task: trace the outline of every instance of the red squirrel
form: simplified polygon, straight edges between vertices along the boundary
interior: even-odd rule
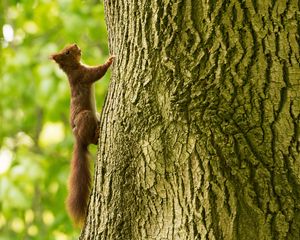
[[[98,144],[99,126],[99,116],[96,111],[96,107],[93,83],[102,78],[114,60],[114,56],[112,56],[102,65],[92,67],[84,65],[80,62],[81,56],[81,49],[75,44],[71,45],[66,47],[58,53],[51,55],[50,59],[53,59],[66,74],[68,78],[71,91],[70,116],[70,122],[75,140],[71,165],[71,173],[69,177],[68,190],[69,191],[66,203],[69,215],[73,220],[75,224],[81,225],[84,221],[87,209],[88,201],[91,185],[91,177],[88,158],[88,144]]]

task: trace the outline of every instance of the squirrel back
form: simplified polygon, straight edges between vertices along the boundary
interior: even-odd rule
[[[71,163],[71,173],[69,178],[68,189],[69,187],[69,192],[66,203],[69,214],[76,224],[81,225],[84,221],[87,210],[90,191],[91,185],[91,177],[88,157],[89,159],[88,145],[81,144],[76,141],[74,147],[73,153],[73,157]]]

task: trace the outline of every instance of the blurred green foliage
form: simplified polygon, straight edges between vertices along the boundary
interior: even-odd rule
[[[100,1],[66,0],[0,0],[0,25],[1,29],[0,38],[0,111],[0,240],[17,239],[76,239],[79,234],[79,229],[74,228],[66,212],[64,203],[67,193],[66,188],[73,143],[73,139],[69,125],[69,87],[66,77],[56,64],[48,59],[49,55],[59,50],[69,43],[76,43],[81,47],[83,54],[83,62],[90,65],[103,64],[108,55],[107,36],[104,18],[104,7]],[[96,94],[98,109],[103,103],[108,84],[109,74],[101,81],[96,83]],[[9,36],[12,27],[14,36]],[[95,146],[92,150],[94,156],[96,151]]]

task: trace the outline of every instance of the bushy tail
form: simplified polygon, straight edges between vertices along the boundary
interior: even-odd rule
[[[91,176],[89,166],[89,154],[88,150],[87,145],[81,145],[80,143],[76,142],[74,146],[73,157],[71,164],[71,172],[68,185],[69,191],[67,201],[67,208],[70,216],[76,225],[82,225],[84,221],[86,215],[89,195],[90,194],[91,180]]]

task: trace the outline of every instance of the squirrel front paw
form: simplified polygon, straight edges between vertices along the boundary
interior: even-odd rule
[[[113,62],[115,58],[114,54],[112,57],[111,55],[107,61],[107,62],[110,66]]]

